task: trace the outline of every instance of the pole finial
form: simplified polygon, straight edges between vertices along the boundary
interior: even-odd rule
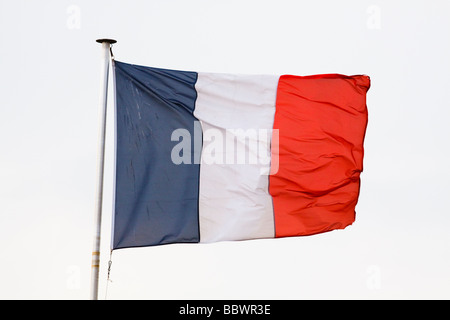
[[[106,43],[113,44],[117,42],[116,40],[112,39],[102,38],[104,39],[97,39],[96,42],[99,43]]]

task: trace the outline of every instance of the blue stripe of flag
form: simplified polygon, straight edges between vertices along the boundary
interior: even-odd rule
[[[186,243],[199,242],[198,200],[199,192],[199,153],[192,153],[192,164],[174,164],[171,160],[172,148],[180,142],[170,140],[175,129],[185,129],[194,137],[196,119],[193,115],[197,93],[195,89],[198,74],[194,72],[176,71],[132,65],[115,61],[116,83],[116,124],[117,128],[116,157],[115,206],[113,237],[113,249],[175,243]],[[193,139],[191,139],[191,151],[196,150]]]

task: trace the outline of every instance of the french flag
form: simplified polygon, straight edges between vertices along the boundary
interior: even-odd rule
[[[116,105],[116,129],[115,191],[112,244],[113,249],[167,244],[227,241],[312,235],[346,227],[354,222],[360,187],[360,174],[363,169],[363,145],[368,116],[366,104],[366,94],[370,86],[370,78],[365,75],[328,74],[308,76],[281,75],[244,75],[180,71],[140,66],[114,61]]]

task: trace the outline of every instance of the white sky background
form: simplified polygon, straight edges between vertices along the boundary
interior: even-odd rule
[[[322,73],[369,74],[373,84],[368,94],[369,122],[366,136],[364,169],[356,222],[347,229],[309,237],[195,245],[172,245],[114,251],[107,299],[299,299],[321,298],[384,299],[450,298],[450,168],[450,105],[449,100],[450,80],[450,2],[446,0],[420,1],[290,1],[284,0],[194,1],[64,1],[0,0],[0,299],[89,299],[90,268],[92,245],[100,76],[100,46],[94,39],[105,37],[115,38],[114,55],[120,61],[158,67],[209,72],[306,75]],[[113,119],[110,111],[108,122],[101,271],[100,298],[105,298],[112,201]]]

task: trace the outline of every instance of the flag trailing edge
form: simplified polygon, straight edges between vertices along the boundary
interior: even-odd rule
[[[337,74],[329,74],[309,76],[241,75],[180,71],[140,66],[114,61],[116,92],[116,154],[115,195],[112,242],[112,249],[178,243],[194,243],[310,235],[347,227],[355,221],[355,207],[359,198],[360,177],[363,167],[363,145],[367,121],[366,94],[370,86],[370,78],[365,75],[348,76]]]

